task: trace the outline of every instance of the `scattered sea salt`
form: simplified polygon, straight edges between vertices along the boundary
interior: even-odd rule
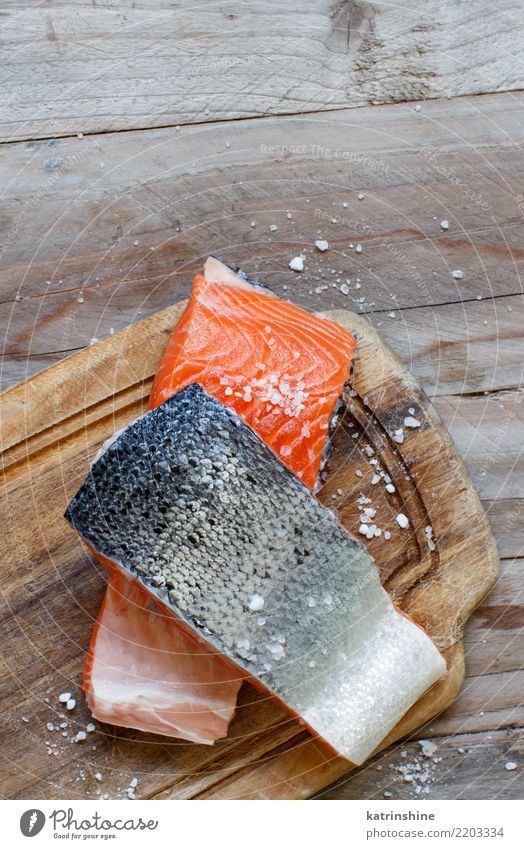
[[[75,737],[74,738],[74,742],[77,743],[85,741],[87,737],[87,735],[85,731],[78,731]]]
[[[364,194],[360,193],[358,195],[358,200],[363,200],[364,198]]]
[[[323,240],[316,240],[314,244],[317,249],[321,252],[326,252],[329,248],[329,244],[327,241]]]
[[[393,484],[392,483],[388,483],[385,488],[388,493],[393,493],[395,492],[395,488]]]
[[[421,422],[412,416],[408,416],[404,418],[404,426],[410,428],[417,428],[421,426]]]
[[[516,769],[517,769],[517,765],[515,762],[511,761],[510,761],[505,764],[505,769],[508,771],[512,771]]]
[[[67,710],[72,711],[76,706],[76,700],[73,698],[69,698],[66,703],[66,706]]]
[[[102,781],[103,776],[102,775],[100,772],[96,772],[94,776],[97,781]]]
[[[273,224],[271,224],[269,230],[270,228],[270,232],[274,232],[278,230],[278,229],[277,225]]]
[[[414,108],[416,112],[422,111],[421,110],[422,108],[420,104],[416,104]]]
[[[393,311],[391,311],[388,313],[388,317],[392,319],[396,318],[395,317],[395,312]]]
[[[255,593],[250,599],[248,603],[248,606],[251,611],[257,612],[261,610],[264,606],[265,601],[263,597]]]
[[[372,477],[371,482],[372,485],[374,485],[378,484],[380,480],[380,476],[376,474],[375,473]]]
[[[65,704],[71,699],[72,694],[69,692],[64,692],[59,695],[58,700],[60,703]]]
[[[347,295],[348,295],[350,290],[348,285],[346,283],[342,283],[339,288],[342,294]]]
[[[391,538],[391,534],[387,529],[384,533],[384,537],[387,541],[388,540]]]
[[[355,250],[357,253],[361,253],[363,249],[361,244],[359,243],[358,243],[355,248]]]
[[[440,222],[440,226],[442,229],[443,230],[448,230],[449,228],[449,224],[448,220],[445,220],[445,219]]]
[[[463,272],[460,270],[454,270],[452,273],[452,277],[455,279],[462,279],[463,277]]]
[[[409,521],[407,517],[403,513],[399,513],[396,517],[397,524],[402,528],[404,529],[408,527],[409,525]]]

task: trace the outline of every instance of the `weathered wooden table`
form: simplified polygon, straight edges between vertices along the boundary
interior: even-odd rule
[[[524,309],[521,280],[524,203],[522,62],[518,55],[522,34],[522,2],[505,0],[494,9],[486,0],[413,4],[413,10],[380,4],[315,1],[299,12],[287,2],[203,5],[201,9],[159,0],[139,4],[52,0],[35,8],[18,0],[4,9],[0,131],[1,219],[0,318],[3,344],[2,389],[186,295],[193,275],[209,252],[269,283],[281,294],[313,310],[346,306],[367,316],[421,382],[457,443],[490,518],[502,560],[499,585],[471,619],[466,632],[467,681],[456,703],[422,732],[439,746],[429,764],[430,798],[519,798],[523,793],[524,604],[522,600],[524,521],[523,400]],[[415,739],[390,750],[323,794],[323,798],[414,797],[400,769],[415,762],[420,747]],[[301,252],[308,259],[302,276],[288,269],[290,259]],[[331,244],[321,263],[312,243],[321,236]],[[339,278],[353,281],[349,295],[329,284]]]

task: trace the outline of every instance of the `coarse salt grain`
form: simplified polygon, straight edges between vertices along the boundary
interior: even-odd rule
[[[516,769],[517,769],[517,765],[515,762],[511,761],[510,761],[505,764],[505,769],[508,771],[512,771]]]
[[[409,526],[409,520],[405,514],[401,513],[399,513],[396,517],[397,524],[402,528],[405,529]]]
[[[289,268],[296,272],[302,272],[304,269],[304,265],[305,255],[300,255],[294,257],[289,263]]]
[[[265,602],[263,597],[255,593],[250,599],[248,603],[248,606],[251,611],[256,612],[262,610]]]
[[[69,692],[64,692],[59,695],[58,700],[60,703],[65,704],[71,699],[72,694]]]
[[[412,416],[408,416],[404,418],[404,426],[410,428],[416,428],[421,427],[421,422]]]
[[[424,756],[429,758],[432,757],[437,750],[438,749],[438,745],[428,740],[422,740],[418,741]]]
[[[325,240],[316,240],[314,244],[317,249],[321,252],[326,252],[329,248],[329,243]]]
[[[448,230],[449,228],[449,224],[448,220],[445,220],[445,219],[440,222],[440,227],[444,230]]]
[[[463,277],[463,272],[460,270],[454,270],[452,273],[452,277],[455,279],[462,279]]]
[[[395,488],[393,484],[389,483],[388,483],[385,488],[388,493],[393,493],[395,492]]]
[[[69,711],[73,710],[76,706],[76,700],[73,698],[69,698],[66,703],[66,707]]]

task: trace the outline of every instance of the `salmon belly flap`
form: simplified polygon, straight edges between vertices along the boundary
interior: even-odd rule
[[[332,415],[349,376],[355,348],[353,336],[343,328],[284,301],[257,284],[250,283],[211,257],[206,263],[204,276],[196,275],[190,300],[170,339],[155,378],[149,402],[151,411],[188,385],[198,382],[209,394],[239,415],[310,490],[318,479]],[[235,710],[238,691],[245,676],[225,659],[218,658],[205,643],[197,643],[174,616],[158,609],[131,577],[109,568],[107,592],[94,629],[84,673],[84,689],[92,714],[101,721],[209,744],[223,737]]]
[[[358,765],[364,761],[416,700],[445,672],[446,666],[436,647],[420,628],[398,612],[380,582],[377,568],[363,544],[348,534],[331,511],[323,506],[251,428],[198,384],[189,385],[127,428],[94,464],[84,484],[71,503],[65,516],[92,548],[117,565],[178,618],[191,635],[217,653],[216,663],[225,659],[299,717],[337,753]]]

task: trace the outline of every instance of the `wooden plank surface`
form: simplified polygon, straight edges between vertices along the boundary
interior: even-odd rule
[[[275,284],[278,292],[314,309],[349,306],[364,311],[429,392],[460,448],[485,505],[503,557],[521,556],[524,491],[520,454],[522,423],[522,157],[521,93],[423,103],[419,113],[406,105],[367,108],[306,118],[256,120],[256,131],[248,122],[75,139],[2,146],[0,153],[4,189],[0,213],[4,237],[0,252],[0,324],[7,354],[2,365],[2,386],[8,386],[86,344],[175,301],[187,292],[192,270],[210,250]],[[519,559],[503,563],[503,595],[489,597],[490,610],[478,629],[475,616],[467,629],[465,687],[455,704],[431,726],[457,758],[433,785],[430,796],[476,793],[500,792],[522,799],[522,775],[484,767],[486,758],[458,757],[453,735],[462,729],[490,755],[491,737],[505,754],[507,730],[524,723],[521,711],[522,624],[520,586],[508,578],[521,575]],[[36,706],[28,697],[34,748],[42,748],[42,719],[51,717],[43,679]],[[373,769],[351,776],[337,796],[363,798],[377,790]],[[83,756],[65,783],[73,796],[95,791],[93,759],[88,762],[85,782],[81,775]],[[124,738],[110,744],[125,756],[120,774],[111,776],[112,786],[123,785],[140,768]],[[184,772],[184,760],[171,751],[155,763],[161,795],[176,769]],[[60,615],[59,603],[34,613],[36,625],[52,641]],[[95,616],[101,584],[86,586],[79,615]],[[314,292],[331,273],[354,282],[347,297],[337,289]],[[307,271],[300,277],[287,270],[288,259],[300,251],[308,256]],[[322,235],[334,246],[323,258],[312,249],[312,242]],[[27,779],[14,764],[4,764],[22,788]],[[63,668],[66,679],[80,672],[73,659]],[[209,781],[203,766],[197,782],[203,793]],[[188,793],[198,789],[194,775],[185,779]],[[16,735],[27,725],[19,719],[10,729]],[[307,145],[302,152],[282,150],[291,144]],[[461,281],[451,278],[452,269],[464,270]],[[360,256],[348,247],[359,242],[364,246]],[[64,588],[60,582],[52,592],[60,600]],[[59,770],[48,781],[62,786]],[[450,220],[448,232],[438,226],[443,218]],[[27,603],[38,610],[34,591]],[[506,607],[516,630],[507,627]],[[493,627],[502,614],[504,628]],[[358,275],[363,289],[353,289]]]
[[[62,516],[65,505],[78,488],[93,457],[103,440],[141,413],[149,384],[166,341],[166,331],[181,312],[172,306],[2,395],[2,435],[5,506],[2,522],[9,531],[1,577],[5,601],[4,640],[13,658],[30,649],[34,661],[23,671],[5,672],[1,688],[9,694],[3,720],[13,727],[28,708],[25,690],[37,697],[44,680],[51,695],[43,710],[56,710],[57,669],[69,663],[73,669],[81,665],[91,629],[91,615],[78,620],[77,606],[92,605],[93,590],[101,575]],[[354,533],[358,533],[360,509],[356,499],[365,494],[376,509],[375,522],[391,531],[391,540],[381,536],[368,542],[384,583],[398,605],[430,634],[447,659],[448,673],[408,711],[384,743],[398,739],[448,706],[458,693],[464,674],[462,638],[464,623],[492,586],[498,569],[498,557],[479,501],[446,432],[415,380],[364,318],[341,310],[329,315],[358,336],[358,350],[352,384],[355,394],[347,397],[348,409],[337,431],[328,479],[321,491],[322,500],[336,510],[341,522]],[[224,795],[262,798],[310,794],[347,770],[347,762],[333,757],[269,700],[254,696],[251,688],[244,688],[244,709],[240,708],[228,738],[210,750],[174,742],[182,751],[188,778],[178,771],[159,783],[156,762],[150,763],[139,795],[172,798]],[[65,651],[62,640],[52,640],[43,657],[39,615],[33,619],[33,602],[39,602],[71,644]],[[53,727],[49,732],[48,752],[68,775],[77,756],[76,747],[64,746]],[[15,794],[37,795],[42,785],[42,763],[33,758],[34,779],[22,772],[19,783],[8,777]],[[29,736],[4,736],[4,752],[22,765],[27,763]],[[131,757],[145,759],[154,737],[124,730]],[[412,406],[421,424],[399,445],[391,437]],[[370,451],[396,482],[394,496],[371,482],[376,469]],[[125,758],[104,752],[105,770],[122,770]],[[410,528],[401,531],[394,520],[400,510],[410,518]],[[63,607],[65,593],[55,593],[58,574],[73,602]],[[24,586],[17,579],[21,553],[27,566]],[[265,785],[267,762],[271,762],[274,779],[271,792]],[[120,737],[121,730],[98,723],[100,733]],[[424,528],[430,524],[436,545],[430,550]],[[75,722],[87,711],[81,700]],[[58,795],[49,785],[44,795]],[[31,499],[33,509],[20,509]],[[80,680],[73,672],[70,687]],[[366,436],[354,440],[355,429]]]
[[[473,0],[466,4],[448,0],[427,0],[422,4],[393,5],[389,3],[315,0],[300,8],[288,0],[243,0],[241,6],[228,0],[219,4],[198,4],[198,11],[186,3],[151,0],[144,2],[95,3],[88,0],[51,0],[42,5],[10,0],[3,8],[2,39],[4,52],[0,80],[2,93],[0,120],[1,140],[36,138],[234,119],[241,117],[305,112],[381,103],[490,92],[522,88],[524,75],[520,53],[523,23],[519,0],[500,0],[495,13],[489,0]]]
[[[5,180],[1,212],[4,235],[0,273],[0,324],[4,343],[3,388],[71,352],[187,295],[192,273],[209,252],[271,283],[278,292],[311,309],[346,307],[372,315],[378,328],[411,363],[424,386],[432,384],[426,373],[438,364],[443,392],[472,392],[518,385],[522,369],[516,328],[521,324],[523,251],[521,246],[523,165],[519,147],[524,141],[521,93],[425,103],[420,113],[405,105],[364,108],[301,118],[273,119],[163,130],[4,146],[0,153]],[[299,252],[307,256],[306,272],[300,276],[288,269],[288,261]],[[348,296],[331,287],[316,291],[335,280],[352,280]],[[312,245],[320,235],[333,247],[323,256]],[[426,346],[427,333],[444,336],[441,348]],[[501,339],[496,358],[488,352]],[[462,270],[462,279],[452,278],[453,270]]]

